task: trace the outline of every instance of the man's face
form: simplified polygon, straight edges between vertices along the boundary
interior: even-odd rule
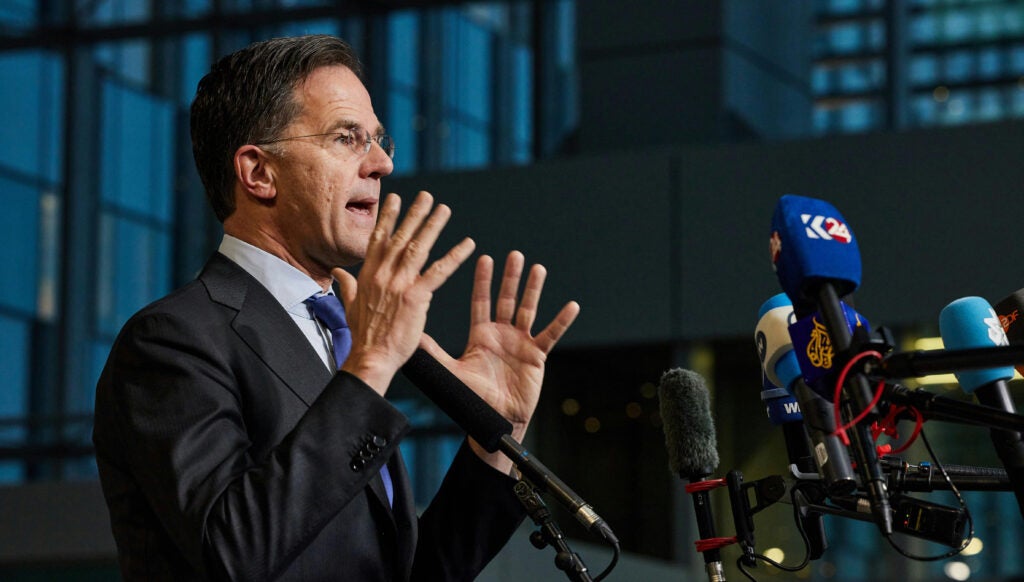
[[[374,135],[384,130],[374,113],[368,92],[355,74],[343,65],[318,68],[294,92],[302,111],[282,133],[282,138],[337,132],[341,135],[327,135],[283,141],[281,155],[275,155],[277,200],[279,222],[277,227],[290,254],[312,274],[329,274],[331,268],[355,264],[364,258],[369,238],[376,221],[380,197],[380,179],[393,171],[392,160],[378,144],[372,143],[369,153],[355,152],[344,140],[346,135]]]

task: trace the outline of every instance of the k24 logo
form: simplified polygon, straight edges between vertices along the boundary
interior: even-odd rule
[[[805,227],[806,235],[811,239],[835,240],[845,244],[851,242],[852,236],[847,226],[837,219],[830,217],[802,214],[801,219]]]

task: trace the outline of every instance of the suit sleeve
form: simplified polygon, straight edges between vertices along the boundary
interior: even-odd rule
[[[190,319],[158,311],[131,321],[116,344],[97,390],[96,437],[97,453],[116,449],[115,462],[138,483],[157,519],[189,564],[206,578],[262,580],[275,578],[349,501],[360,494],[409,428],[406,417],[353,375],[338,373],[287,434],[263,459],[255,460],[243,412],[244,403],[223,334]],[[352,467],[352,458],[374,435],[386,441],[380,453],[358,470]]]
[[[456,456],[438,492],[419,521],[419,537],[411,580],[418,581],[451,580],[473,580],[507,542],[527,514],[513,492],[516,480],[497,471],[482,461],[464,442]]]

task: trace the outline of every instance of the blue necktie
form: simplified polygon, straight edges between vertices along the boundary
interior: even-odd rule
[[[333,353],[337,368],[340,369],[351,350],[352,342],[351,331],[348,326],[343,306],[336,295],[318,293],[305,301],[312,311],[313,315],[323,323],[331,332],[333,348]],[[393,505],[393,484],[388,468],[384,464],[380,473],[387,496],[389,505]]]

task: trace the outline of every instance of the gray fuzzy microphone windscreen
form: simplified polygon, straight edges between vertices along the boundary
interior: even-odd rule
[[[677,368],[664,373],[659,384],[660,415],[662,419],[670,470],[683,478],[703,478],[716,470],[719,463],[714,423],[710,408],[710,396],[703,377],[698,372]]]

